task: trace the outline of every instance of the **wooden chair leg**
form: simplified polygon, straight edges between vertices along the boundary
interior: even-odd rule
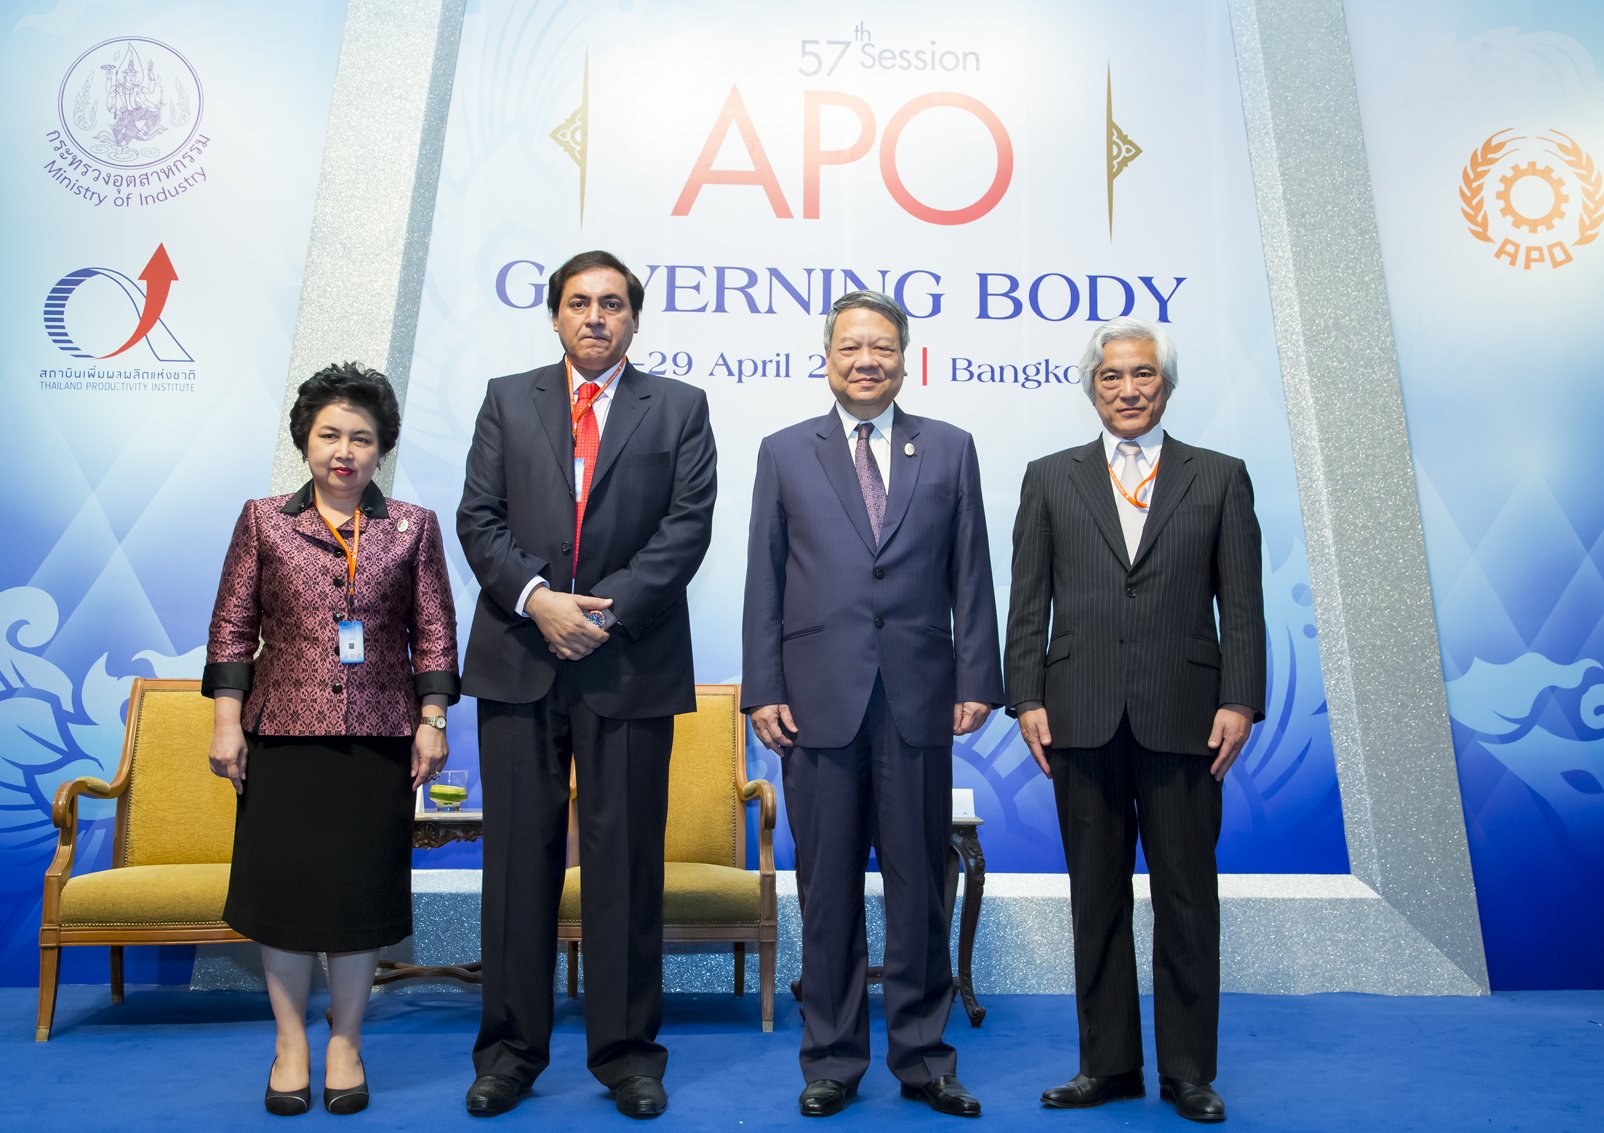
[[[741,998],[744,994],[745,948],[744,942],[735,942],[733,946],[734,962],[734,995]]]
[[[115,1004],[121,1004],[124,1000],[124,946],[114,945],[109,948],[111,1000]]]
[[[569,942],[567,948],[567,982],[568,986],[567,993],[569,998],[577,997],[579,989],[579,965],[580,947],[578,942]]]
[[[40,973],[38,1015],[35,1041],[42,1042],[49,1040],[56,1003],[59,974],[60,952],[58,947],[42,946],[40,952]]]
[[[760,965],[760,983],[762,1028],[764,1032],[773,1032],[774,1026],[776,953],[777,946],[775,942],[760,942],[758,946]]]

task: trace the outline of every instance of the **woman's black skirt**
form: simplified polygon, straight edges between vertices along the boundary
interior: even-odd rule
[[[410,781],[411,737],[287,737],[249,735],[244,793],[238,799],[232,866],[224,919],[238,932],[262,944],[282,950],[337,953],[377,949],[404,939],[412,930],[410,879],[414,798]]]

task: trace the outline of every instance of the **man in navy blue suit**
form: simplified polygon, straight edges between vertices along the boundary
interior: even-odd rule
[[[942,1038],[953,995],[943,863],[951,824],[952,737],[976,731],[1003,700],[996,614],[976,449],[969,434],[946,423],[908,414],[893,403],[903,383],[908,317],[888,295],[858,290],[836,300],[825,322],[828,381],[838,403],[822,416],[780,431],[762,441],[755,476],[743,625],[743,704],[760,742],[783,757],[783,780],[803,902],[801,1113],[819,1118],[839,1112],[856,1089],[869,1061],[863,878],[871,844],[881,865],[886,913],[884,1000],[890,1066],[905,1097],[925,1101],[938,1112],[978,1117],[981,1107],[956,1077],[956,1052]]]

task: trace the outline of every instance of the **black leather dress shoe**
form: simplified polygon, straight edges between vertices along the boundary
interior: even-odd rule
[[[1137,1069],[1105,1077],[1094,1077],[1081,1073],[1065,1084],[1045,1090],[1041,1096],[1042,1105],[1053,1108],[1086,1108],[1098,1106],[1110,1101],[1145,1097],[1145,1087],[1141,1070]]]
[[[644,1076],[630,1076],[613,1087],[615,1106],[622,1115],[635,1118],[656,1118],[664,1112],[668,1105],[667,1094],[660,1079]]]
[[[844,1109],[849,1092],[845,1085],[834,1080],[822,1079],[809,1082],[801,1093],[799,1101],[801,1115],[805,1117],[827,1117],[840,1112]]]
[[[935,1112],[964,1117],[979,1117],[981,1113],[981,1103],[969,1093],[955,1076],[943,1075],[920,1086],[911,1086],[905,1083],[900,1087],[903,1098],[925,1101]]]
[[[1209,1123],[1223,1122],[1226,1117],[1223,1100],[1210,1084],[1196,1084],[1168,1077],[1160,1077],[1160,1100],[1174,1105],[1179,1116],[1196,1122]]]
[[[516,1105],[521,1097],[529,1091],[529,1087],[509,1076],[492,1074],[477,1077],[466,1095],[466,1111],[473,1116],[492,1116],[509,1111]]]
[[[347,1115],[359,1112],[368,1106],[370,1098],[365,1072],[365,1064],[363,1064],[363,1079],[356,1087],[339,1090],[332,1090],[325,1085],[323,1093],[323,1104],[327,1112],[337,1115]]]
[[[303,1114],[309,1111],[311,1098],[310,1082],[300,1089],[291,1091],[276,1090],[272,1087],[270,1067],[270,1077],[264,1098],[264,1105],[268,1113],[277,1116],[293,1116]]]

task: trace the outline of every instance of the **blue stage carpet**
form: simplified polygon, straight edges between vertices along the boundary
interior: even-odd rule
[[[1487,998],[1391,998],[1343,994],[1300,997],[1228,995],[1222,1004],[1220,1089],[1229,1109],[1228,1128],[1241,1132],[1469,1130],[1592,1133],[1604,1129],[1604,991],[1506,993]],[[11,1084],[0,1091],[0,1131],[156,1131],[286,1127],[263,1111],[260,1099],[271,1058],[272,1027],[263,995],[131,988],[126,1003],[113,1007],[104,986],[64,985],[52,1042],[34,1043],[35,990],[0,988],[0,1061]],[[552,1065],[517,1111],[489,1122],[467,1118],[461,1099],[472,1077],[468,1054],[479,1016],[477,992],[376,995],[370,1012],[365,1051],[374,1100],[368,1112],[338,1121],[340,1128],[402,1130],[530,1128],[618,1131],[630,1126],[586,1070],[579,1002],[560,1002]],[[670,1109],[655,1129],[766,1129],[777,1126],[888,1131],[964,1125],[901,1098],[882,1062],[873,1066],[854,1105],[828,1122],[806,1122],[797,1114],[799,1017],[783,995],[774,1034],[758,1031],[756,997],[670,996],[663,1035],[669,1050]],[[961,1077],[984,1103],[984,1125],[1084,1131],[1192,1129],[1159,1101],[1149,1048],[1149,1097],[1084,1111],[1047,1111],[1037,1103],[1042,1089],[1073,1076],[1076,1061],[1073,1000],[1063,997],[988,997],[985,1025],[972,1030],[956,1009],[947,1036],[959,1048]],[[316,1108],[291,1129],[336,1121]],[[877,1057],[884,1048],[875,998]]]

